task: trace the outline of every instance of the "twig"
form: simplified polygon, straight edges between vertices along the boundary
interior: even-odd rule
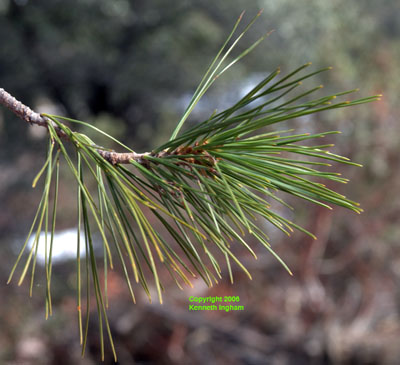
[[[0,88],[0,103],[10,110],[20,118],[32,125],[34,124],[48,129],[49,119],[33,110],[19,101],[9,93],[2,88]],[[129,153],[120,153],[112,151],[97,150],[102,157],[113,165],[118,164],[128,164],[132,159],[141,164],[149,163],[142,158],[150,154],[149,152],[141,153],[142,154],[133,152]],[[53,126],[59,136],[65,139],[69,139],[68,135],[61,129],[57,126]]]
[[[147,165],[148,163],[143,157],[151,154],[150,152],[140,153],[133,152],[129,153],[120,153],[112,151],[97,150],[97,151],[104,159],[108,161],[112,164],[114,165],[119,164],[127,164],[132,160],[134,160],[139,163],[143,165]]]
[[[0,103],[6,107],[19,117],[27,122],[32,125],[35,124],[43,127],[48,128],[48,120],[49,119],[34,111],[19,101],[9,93],[2,88],[0,88]],[[68,138],[64,131],[56,126],[54,126],[59,136],[64,138]]]

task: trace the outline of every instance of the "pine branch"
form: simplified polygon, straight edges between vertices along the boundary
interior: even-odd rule
[[[46,118],[35,112],[7,92],[2,88],[0,88],[0,103],[9,109],[14,113],[20,118],[31,124],[35,124],[41,126],[47,127],[47,123]]]
[[[18,100],[2,88],[0,88],[0,104],[6,107],[21,119],[26,121],[31,125],[37,125],[49,129],[49,123],[52,123],[50,119],[44,115],[36,112]],[[165,151],[154,153],[147,152],[143,153],[130,152],[126,153],[105,150],[104,148],[99,148],[95,150],[107,161],[113,165],[120,164],[130,164],[132,160],[144,166],[148,166],[148,161],[145,157],[150,156],[156,158],[162,158],[168,156],[188,154],[188,150],[178,149],[172,153]],[[71,140],[68,134],[61,128],[57,124],[53,123],[53,126],[58,136],[66,140]]]
[[[10,110],[17,116],[31,125],[35,124],[36,125],[48,128],[48,119],[40,114],[34,111],[19,101],[9,93],[2,88],[0,88],[0,104],[6,107]],[[63,138],[67,137],[63,131],[56,126],[56,130],[59,136]]]
[[[235,46],[254,22],[259,13],[229,46],[242,16],[238,20],[228,38],[206,72],[170,139],[150,152],[137,153],[108,134],[85,122],[48,114],[38,114],[0,88],[0,103],[29,123],[47,128],[49,135],[46,161],[32,183],[33,188],[44,175],[42,198],[29,233],[9,277],[10,282],[33,233],[34,239],[19,280],[20,285],[31,268],[30,294],[33,287],[40,233],[45,229],[46,317],[52,313],[51,294],[52,248],[55,232],[59,177],[59,163],[62,156],[75,181],[77,188],[77,305],[81,344],[84,353],[89,325],[90,303],[90,282],[94,286],[99,323],[102,354],[104,350],[103,326],[108,335],[115,358],[116,357],[106,312],[107,302],[107,270],[114,267],[113,256],[119,259],[128,289],[135,303],[132,279],[141,285],[151,301],[147,270],[150,274],[161,303],[164,288],[158,266],[163,265],[178,286],[191,285],[190,277],[201,277],[208,286],[215,284],[222,276],[220,257],[224,258],[229,277],[233,283],[232,265],[237,264],[251,279],[251,275],[233,249],[237,243],[256,258],[256,254],[247,242],[248,236],[252,236],[272,254],[292,274],[290,270],[272,248],[267,234],[254,222],[258,218],[264,219],[289,236],[295,228],[316,238],[313,234],[276,212],[271,205],[271,200],[291,208],[276,192],[282,192],[330,209],[333,204],[361,213],[360,205],[319,182],[323,179],[345,184],[348,180],[333,171],[320,171],[319,167],[331,167],[330,162],[359,165],[342,156],[329,152],[330,144],[301,144],[305,141],[320,139],[337,132],[293,134],[293,130],[271,130],[271,126],[303,116],[379,100],[380,95],[353,100],[336,101],[358,90],[346,91],[310,100],[310,95],[320,90],[319,86],[297,93],[298,88],[303,82],[328,68],[302,74],[311,64],[306,64],[282,77],[278,68],[260,82],[246,95],[226,110],[212,113],[208,119],[185,130],[184,124],[203,95],[221,75],[258,45],[264,36],[225,65]],[[83,125],[105,136],[129,152],[115,152],[98,145],[87,136],[70,129],[65,122]],[[93,231],[99,232],[104,252],[104,282],[100,282]],[[86,322],[82,321],[82,277],[86,274],[87,291]],[[65,140],[74,146],[75,155],[71,157],[64,145]],[[97,195],[88,189],[88,181],[94,182],[97,187]],[[85,261],[81,259],[80,249],[83,244],[86,252]],[[80,269],[83,261],[86,267],[85,273]]]
[[[2,88],[0,88],[0,104],[12,111],[16,116],[32,125],[37,125],[48,129],[49,118],[32,110],[32,109],[19,101],[9,93]],[[150,153],[137,153],[133,152],[125,153],[120,153],[113,151],[106,151],[102,149],[97,149],[98,153],[106,160],[114,165],[117,164],[128,164],[132,160],[134,160],[141,164],[145,164],[143,157],[148,155]],[[69,136],[58,126],[54,124],[54,128],[58,136],[69,141]]]

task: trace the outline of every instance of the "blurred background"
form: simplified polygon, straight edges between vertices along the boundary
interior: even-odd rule
[[[246,87],[279,66],[284,73],[312,60],[314,69],[332,65],[334,69],[309,81],[310,86],[324,84],[323,94],[359,87],[359,97],[383,93],[382,101],[339,111],[326,112],[306,120],[294,121],[292,127],[309,130],[341,130],[343,135],[334,136],[335,151],[363,164],[363,168],[335,165],[335,169],[352,180],[350,184],[332,187],[362,204],[365,213],[358,215],[337,207],[331,211],[288,198],[297,209],[292,219],[317,235],[317,241],[297,232],[290,239],[271,230],[272,244],[295,274],[292,278],[263,248],[257,248],[258,261],[242,257],[253,278],[251,282],[239,270],[235,271],[235,284],[231,285],[226,271],[225,279],[211,290],[198,280],[183,292],[168,281],[164,305],[150,304],[142,292],[137,290],[138,304],[131,303],[120,268],[109,273],[110,320],[120,364],[398,364],[400,357],[400,195],[399,96],[400,86],[400,2],[396,0],[375,1],[265,0],[198,1],[80,0],[0,0],[0,86],[37,111],[59,114],[86,121],[110,133],[138,151],[146,151],[157,146],[169,137],[200,79],[242,10],[246,10],[245,21],[264,8],[264,13],[238,48],[242,50],[271,28],[276,31],[253,52],[217,82],[191,118],[192,123],[206,119],[215,108],[222,109],[237,99]],[[33,219],[41,193],[41,188],[31,189],[32,180],[43,163],[46,151],[46,130],[29,126],[4,109],[0,109],[0,364],[100,364],[99,330],[93,313],[85,358],[81,360],[75,298],[75,262],[71,254],[60,255],[54,265],[52,281],[54,316],[46,322],[44,312],[44,269],[39,265],[33,297],[28,296],[29,279],[19,288],[15,280],[7,286],[6,281]],[[75,235],[67,235],[76,225],[75,191],[66,172],[62,174],[57,228],[66,238],[58,243],[68,251],[75,250]],[[190,295],[203,296],[239,295],[245,309],[241,312],[188,312]],[[105,364],[113,363],[111,352],[107,346]]]

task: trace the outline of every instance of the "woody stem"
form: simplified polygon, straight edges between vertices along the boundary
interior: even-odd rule
[[[21,119],[32,125],[34,124],[48,129],[49,119],[46,117],[34,111],[30,108],[19,101],[9,93],[2,88],[0,88],[0,104],[6,107]],[[132,159],[142,164],[145,164],[143,157],[150,154],[149,152],[139,154],[135,152],[127,153],[120,153],[112,151],[105,151],[100,149],[96,151],[106,160],[114,165],[117,164],[128,164]],[[65,139],[69,139],[68,135],[63,130],[57,126],[53,126],[59,136]]]

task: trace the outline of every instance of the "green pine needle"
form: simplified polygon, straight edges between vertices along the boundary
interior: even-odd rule
[[[213,114],[203,122],[184,130],[185,123],[203,95],[222,74],[256,47],[265,37],[261,38],[237,56],[228,60],[235,47],[259,15],[231,42],[242,16],[237,22],[228,38],[207,70],[169,141],[138,159],[132,159],[128,165],[112,164],[101,155],[99,151],[111,151],[97,145],[86,136],[71,130],[65,123],[76,123],[84,125],[107,137],[129,152],[133,151],[112,137],[87,123],[48,114],[49,145],[46,161],[32,183],[34,188],[44,173],[44,191],[30,231],[10,275],[10,281],[35,229],[34,240],[19,281],[20,285],[31,267],[30,291],[32,295],[37,253],[41,229],[45,228],[46,317],[52,314],[51,295],[52,255],[55,231],[59,178],[59,158],[64,158],[77,184],[77,305],[80,340],[84,354],[87,339],[90,313],[90,287],[94,288],[100,332],[102,357],[104,357],[104,325],[115,357],[115,351],[106,312],[108,306],[107,279],[108,269],[113,269],[113,255],[118,257],[127,287],[134,303],[135,297],[132,280],[141,285],[151,301],[151,279],[161,303],[164,289],[161,265],[165,267],[178,286],[192,285],[189,278],[200,276],[209,287],[217,283],[223,272],[219,258],[224,257],[230,281],[234,281],[232,265],[238,265],[251,279],[251,275],[240,261],[240,254],[234,246],[240,246],[256,257],[254,250],[247,241],[250,235],[257,240],[292,274],[289,268],[271,247],[268,236],[254,221],[264,219],[288,235],[297,229],[315,238],[312,234],[275,212],[270,203],[272,199],[291,209],[278,192],[283,192],[330,209],[335,204],[359,213],[363,211],[358,204],[324,185],[321,180],[346,183],[345,179],[335,172],[318,170],[319,166],[330,167],[330,162],[357,165],[346,158],[329,152],[330,144],[303,144],[338,132],[292,134],[293,130],[272,131],[269,126],[319,112],[352,106],[377,100],[380,95],[349,101],[336,101],[341,97],[356,91],[352,90],[310,100],[310,96],[320,90],[320,86],[295,94],[301,84],[327,68],[304,74],[310,63],[305,64],[283,77],[277,68],[230,108]],[[59,135],[60,129],[75,148],[77,158],[71,157]],[[104,281],[100,280],[96,246],[102,244]],[[82,318],[82,287],[86,284],[86,322]],[[90,192],[88,180],[97,184],[97,197]],[[51,188],[54,192],[52,212],[49,216]],[[87,257],[81,261],[80,250],[84,244]],[[98,242],[94,232],[98,232],[102,243]],[[51,228],[50,241],[47,235],[49,224]],[[81,231],[86,241],[81,243]]]

